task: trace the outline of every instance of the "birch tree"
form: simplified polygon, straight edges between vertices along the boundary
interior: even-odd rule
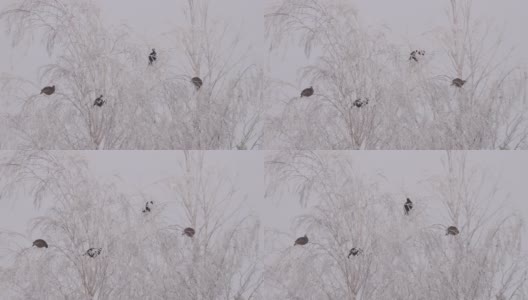
[[[292,83],[276,83],[277,88],[284,90],[276,104],[281,109],[267,120],[266,141],[270,148],[295,149],[307,150],[312,149],[330,150],[337,149],[520,149],[526,147],[526,72],[509,59],[510,52],[504,48],[491,25],[473,17],[472,0],[447,0],[447,22],[442,28],[426,33],[434,41],[434,49],[429,49],[419,62],[409,58],[411,51],[395,43],[389,42],[387,30],[365,26],[360,13],[347,1],[297,0],[273,2],[266,15],[267,36],[273,56],[282,50],[289,49],[289,43],[296,42],[302,47],[310,62],[299,70],[299,80],[314,86],[315,94],[309,98],[298,98],[298,92],[291,89]],[[461,89],[450,84],[456,77],[468,82]],[[367,98],[369,103],[359,107],[354,104],[357,99],[364,104]]]
[[[374,179],[363,176],[348,155],[325,152],[285,152],[268,158],[268,196],[271,200],[285,190],[296,191],[308,211],[295,219],[294,228],[308,234],[310,241],[306,246],[286,246],[276,249],[277,258],[269,267],[267,281],[276,298],[299,299],[492,299],[524,299],[528,262],[521,249],[521,242],[524,231],[523,217],[505,210],[502,204],[502,194],[483,171],[466,162],[463,154],[448,154],[444,170],[428,180],[431,195],[419,200],[409,215],[403,213],[403,200],[381,192]],[[446,235],[447,226],[456,226],[461,230],[457,236]],[[364,250],[360,254],[348,256],[352,247]],[[431,220],[441,220],[439,224]]]
[[[175,46],[168,49],[158,49],[158,60],[149,67],[147,55],[153,46],[143,47],[133,39],[134,33],[128,26],[111,27],[103,20],[99,9],[92,1],[80,0],[70,1],[34,1],[15,3],[0,14],[15,47],[22,41],[38,36],[46,47],[53,63],[40,67],[40,85],[55,85],[58,91],[48,98],[37,94],[41,87],[36,83],[6,75],[3,79],[5,98],[20,107],[4,116],[16,138],[5,147],[24,149],[233,149],[253,149],[261,146],[261,116],[265,108],[264,100],[266,85],[262,69],[250,49],[250,44],[237,34],[233,25],[217,18],[210,12],[208,0],[190,0],[180,6],[186,18],[186,24],[173,30],[169,38]],[[195,76],[203,78],[203,86],[197,90],[190,80]],[[106,102],[100,108],[93,103],[101,94]]]
[[[172,187],[173,195],[166,200],[158,199],[146,192],[135,194],[120,191],[112,182],[102,182],[86,167],[82,167],[82,157],[57,153],[33,152],[14,156],[2,167],[10,179],[3,183],[3,200],[26,189],[39,204],[45,201],[50,204],[42,216],[32,220],[29,235],[46,240],[50,248],[30,247],[32,238],[18,238],[26,241],[11,249],[8,255],[11,259],[0,276],[7,283],[1,295],[13,299],[259,299],[262,274],[259,221],[240,207],[243,197],[239,196],[228,175],[205,166],[202,154],[187,153],[182,172],[183,176],[161,182]],[[85,255],[89,248],[101,248],[101,254],[95,257]],[[185,227],[194,228],[196,232],[193,238],[182,234]],[[144,211],[145,203],[152,201],[149,211]]]

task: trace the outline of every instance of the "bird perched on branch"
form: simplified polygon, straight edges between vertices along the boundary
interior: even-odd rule
[[[300,245],[302,246],[307,244],[309,240],[306,234],[302,237],[297,238],[294,244],[294,246],[296,245]]]
[[[366,98],[364,100],[360,98],[359,98],[357,99],[353,102],[353,106],[358,107],[356,108],[361,108],[363,106],[368,104],[370,99]]]
[[[155,50],[156,49],[152,49],[152,51],[149,55],[149,65],[152,65],[157,59],[157,54]]]
[[[309,97],[313,95],[314,94],[314,90],[312,86],[311,87],[304,89],[301,93],[301,98],[304,97]]]
[[[452,84],[450,85],[454,86],[453,85],[459,88],[463,86],[466,82],[466,80],[463,80],[459,78],[456,78],[452,80]]]
[[[83,254],[83,256],[87,256],[86,255],[92,258],[94,258],[101,254],[102,248],[91,248],[87,250],[85,254]]]
[[[425,54],[425,50],[415,50],[410,53],[410,57],[409,60],[413,60],[417,62],[419,61],[418,56],[424,56]]]
[[[359,248],[355,248],[355,247],[351,249],[348,255],[348,258],[350,258],[350,256],[356,256],[364,252],[363,251],[363,250]]]
[[[407,216],[412,209],[413,207],[413,203],[412,202],[408,197],[407,200],[405,204],[404,205],[405,216],[406,214]]]
[[[40,94],[51,95],[55,92],[55,85],[51,86],[47,86],[42,89]]]
[[[103,105],[103,104],[107,101],[103,100],[103,95],[100,95],[99,97],[95,99],[93,107],[94,106],[102,107]]]
[[[192,238],[195,234],[195,230],[193,228],[187,227],[189,228],[185,228],[182,235],[185,235]]]
[[[36,246],[38,248],[48,248],[48,244],[46,243],[47,242],[41,239],[38,239],[33,242],[33,246]]]
[[[447,228],[446,235],[452,235],[454,236],[459,234],[459,231],[457,227],[454,226],[450,226]]]
[[[153,203],[153,201],[147,201],[145,207],[145,209],[141,212],[146,213],[151,211],[150,205],[154,204]]]
[[[203,84],[202,78],[201,80],[199,77],[193,77],[191,80],[191,81],[194,85],[196,88],[196,90],[199,90]]]

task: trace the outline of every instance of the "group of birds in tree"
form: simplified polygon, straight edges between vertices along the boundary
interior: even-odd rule
[[[100,255],[102,251],[102,248],[90,248],[82,255],[85,256],[90,256],[88,257],[94,258]],[[34,246],[38,248],[48,248],[48,245],[46,241],[42,239],[38,239],[33,242],[32,246]],[[194,228],[188,227],[183,230],[182,235],[184,235],[188,237],[193,238],[195,234],[196,233]],[[143,213],[147,213],[151,212],[152,208],[150,207],[155,203],[152,201],[148,201],[147,203],[146,201],[145,209],[142,210]],[[307,243],[307,239],[306,237],[306,241],[305,245]]]
[[[199,90],[203,84],[203,82],[201,78],[197,77],[193,77],[192,79],[191,77],[191,83],[195,86],[196,90]],[[149,65],[153,65],[157,60],[157,53],[155,49],[152,49],[152,51],[149,55],[148,57],[149,61]]]
[[[413,202],[409,199],[411,198],[407,198],[405,203],[404,204],[404,213],[405,215],[409,215],[409,214],[413,208]],[[300,237],[295,240],[294,245],[294,246],[298,245],[303,246],[307,244],[308,244],[309,240],[306,234],[302,237]],[[455,236],[459,234],[460,233],[457,227],[455,226],[449,226],[446,231],[446,235],[451,235]],[[364,252],[361,248],[359,248],[353,247],[350,251],[348,255],[348,259],[351,256],[357,256]]]
[[[92,258],[94,258],[101,254],[102,248],[91,248],[87,250],[83,256],[87,256],[86,255]],[[46,241],[42,239],[38,239],[34,241],[32,246],[34,246],[38,248],[48,248],[48,245]]]
[[[184,229],[182,235],[185,235],[191,238],[195,235],[195,231],[193,228],[189,227],[188,227]],[[144,213],[150,213],[152,209],[152,207],[151,206],[155,203],[152,201],[147,201],[145,205],[145,208],[141,211]]]
[[[55,85],[51,86],[47,86],[41,89],[41,93],[39,94],[44,94],[48,96],[50,96],[54,94],[56,89],[55,90]],[[191,83],[195,86],[196,90],[199,90],[203,84],[203,82],[201,78],[197,77],[193,77],[192,79],[191,77]],[[149,55],[148,60],[149,58],[149,65],[153,65],[154,61],[155,63],[157,59],[157,54],[155,49],[152,49],[152,51]],[[100,95],[99,97],[95,99],[94,104],[93,106],[102,107],[106,102],[107,101],[103,99],[103,95]],[[313,91],[312,89],[312,93],[313,95]]]
[[[420,58],[425,56],[426,51],[424,50],[415,50],[410,53],[409,61],[410,59],[410,61],[419,62]],[[363,101],[360,97],[354,101],[352,106],[355,107],[360,108],[365,105],[368,104],[369,100],[367,97]],[[301,98],[304,97],[309,97],[313,95],[314,94],[314,90],[312,86],[308,87],[310,88],[305,88],[301,93]],[[451,86],[457,86],[455,87],[461,88],[466,82],[467,81],[459,78],[456,78],[452,80]]]
[[[419,62],[419,58],[421,55],[421,57],[425,56],[425,50],[415,50],[410,53],[409,61],[410,60],[414,60],[415,62]],[[466,82],[467,81],[460,78],[456,78],[452,80],[451,86],[455,86],[459,88],[461,88]]]
[[[365,99],[359,98],[353,102],[352,107],[355,107],[360,108],[368,104],[369,102],[369,98],[363,98]],[[311,86],[308,88],[304,89],[301,93],[301,98],[304,97],[309,97],[313,95],[314,94],[314,90],[312,86]]]
[[[308,244],[309,240],[306,234],[302,237],[300,237],[295,240],[294,245],[294,246],[298,245],[303,246],[307,244]],[[348,255],[348,258],[350,258],[350,256],[356,256],[364,252],[363,251],[363,250],[359,248],[355,248],[355,247],[351,249]]]
[[[409,215],[410,212],[413,208],[413,203],[408,197],[404,205],[404,211],[405,215]],[[455,236],[459,234],[460,233],[457,227],[455,226],[449,226],[446,231],[446,235],[451,235]]]

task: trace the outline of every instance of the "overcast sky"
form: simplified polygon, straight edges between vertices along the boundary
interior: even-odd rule
[[[188,1],[161,0],[145,1],[111,0],[92,0],[100,9],[103,22],[109,26],[117,26],[125,24],[133,29],[132,39],[140,45],[144,45],[147,57],[151,48],[156,48],[159,56],[163,55],[164,49],[172,48],[170,34],[176,28],[185,24],[182,12]],[[229,24],[232,28],[230,32],[235,32],[240,35],[245,43],[254,45],[252,55],[259,56],[263,39],[263,2],[251,0],[224,0],[220,1],[210,1],[210,15],[213,19]],[[10,38],[2,29],[0,35],[0,63],[0,74],[9,73],[38,82],[37,69],[50,61],[38,36],[34,40],[31,45],[23,44],[15,48],[12,47]],[[14,0],[0,0],[0,9],[4,8]],[[0,27],[3,29],[5,22]]]
[[[280,198],[264,198],[264,160],[275,152],[253,151],[208,151],[205,155],[206,164],[220,170],[225,170],[223,174],[232,178],[241,198],[246,196],[244,213],[252,213],[258,216],[265,227],[282,232],[292,237],[304,234],[303,229],[292,228],[292,218],[307,211],[298,202],[296,195],[288,194]],[[375,180],[380,186],[380,192],[392,194],[397,202],[411,195],[417,205],[421,205],[430,193],[424,181],[434,175],[442,174],[442,158],[446,158],[444,151],[340,151],[340,155],[352,157],[359,173],[364,175],[367,180]],[[80,154],[86,157],[93,172],[102,180],[117,181],[118,187],[131,194],[138,194],[144,192],[161,202],[169,200],[171,193],[160,181],[172,177],[178,177],[178,167],[183,159],[183,153],[179,151],[119,151],[89,152],[81,151]],[[493,199],[505,208],[528,218],[528,203],[526,197],[528,190],[526,183],[528,176],[528,152],[494,151],[473,151],[468,153],[468,161],[470,165],[477,166],[488,172],[490,186],[496,180],[499,184],[498,199]],[[2,199],[0,203],[0,228],[25,233],[29,219],[45,212],[46,205],[39,209],[34,209],[32,199],[21,197]],[[528,238],[523,244],[528,252]],[[3,157],[9,152],[2,152]]]
[[[446,10],[450,1],[446,0],[357,0],[349,0],[357,10],[361,24],[367,25],[379,29],[383,28],[387,38],[401,49],[402,55],[406,59],[410,49],[425,49],[429,54],[438,52],[431,31],[447,25]],[[490,38],[497,38],[499,32],[503,34],[503,40],[501,45],[504,53],[515,48],[512,59],[520,64],[526,66],[528,61],[528,39],[524,38],[528,22],[525,16],[528,9],[528,1],[522,0],[474,0],[473,17],[485,20],[493,24],[496,31]],[[298,89],[310,86],[310,82],[299,82],[299,68],[309,65],[310,61],[305,55],[302,48],[291,45],[287,52],[273,53],[268,62],[272,76],[296,85]],[[310,59],[314,59],[314,54]]]
[[[427,38],[427,33],[431,30],[445,24],[445,10],[449,0],[398,0],[349,0],[358,10],[362,22],[377,26],[385,25],[392,32],[391,39],[400,44],[412,47],[420,47]],[[148,49],[156,45],[162,45],[157,48],[170,47],[166,35],[183,21],[181,10],[187,1],[160,0],[142,1],[112,0],[113,1],[93,0],[100,7],[105,23],[111,25],[126,24],[134,29],[136,39]],[[528,61],[528,40],[524,38],[524,31],[528,24],[525,14],[528,8],[528,2],[524,0],[474,0],[475,16],[494,21],[505,35],[503,46],[509,47],[517,47],[516,56],[525,63]],[[261,55],[266,47],[263,44],[263,11],[271,1],[253,0],[223,0],[211,2],[211,15],[233,25],[246,41],[251,41],[255,46],[253,55]],[[7,72],[28,77],[36,81],[36,68],[49,60],[37,38],[33,47],[28,48],[24,46],[13,49],[8,36],[1,32],[0,47],[0,73]],[[300,49],[294,49],[281,61],[271,61],[274,76],[292,80],[296,77],[297,68],[307,63]],[[14,0],[0,0],[0,7],[4,7]]]
[[[402,44],[418,45],[425,39],[424,33],[444,23],[447,0],[360,0],[353,1],[358,9],[361,19],[370,24],[377,25],[385,24],[393,33],[391,38]],[[134,28],[136,41],[144,44],[146,49],[170,47],[166,38],[168,32],[181,24],[181,5],[187,1],[163,0],[140,1],[120,0],[93,0],[100,5],[105,22],[113,25],[126,24]],[[263,198],[263,166],[264,152],[217,152],[207,152],[208,159],[217,161],[228,169],[239,174],[236,183],[241,193],[248,195],[248,205],[254,208],[265,224],[293,234],[301,234],[290,229],[290,221],[292,217],[303,211],[291,195],[290,200],[283,200],[279,203]],[[412,151],[407,152],[383,151],[351,152],[345,154],[354,157],[363,172],[374,174],[382,172],[386,179],[383,185],[386,190],[402,197],[407,193],[422,190],[420,182],[425,176],[440,171],[440,158],[444,152]],[[123,184],[132,190],[151,189],[154,183],[163,178],[174,175],[174,164],[182,157],[181,152],[145,152],[121,151],[117,152],[84,152],[95,172],[104,176],[121,175]],[[506,201],[506,205],[528,217],[527,189],[528,167],[528,152],[471,152],[469,159],[489,169],[498,176],[503,191],[510,193],[510,197]],[[528,4],[527,0],[475,0],[475,15],[494,20],[505,32],[504,46],[517,46],[517,57],[524,62],[528,61],[528,42],[524,32],[528,26],[526,15]],[[240,31],[245,40],[254,45],[255,55],[260,55],[266,48],[263,43],[263,10],[267,3],[259,0],[214,0],[211,7],[212,15],[231,23]],[[37,82],[36,69],[50,61],[42,46],[37,44],[12,48],[9,37],[0,32],[0,73],[12,73]],[[27,220],[43,212],[34,210],[31,199],[0,199],[0,228],[24,232]],[[272,75],[290,80],[296,77],[297,68],[306,62],[302,52],[290,51],[280,63],[273,64]],[[0,0],[0,7],[4,7],[13,0]]]

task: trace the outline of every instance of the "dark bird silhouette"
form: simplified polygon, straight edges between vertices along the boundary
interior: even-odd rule
[[[353,107],[354,106],[358,108],[362,108],[361,107],[368,104],[369,103],[369,99],[367,98],[366,97],[363,101],[361,98],[356,99],[353,103]]]
[[[355,247],[351,249],[348,255],[348,258],[350,258],[350,256],[356,256],[364,252],[363,251],[363,250],[359,248],[355,248]]]
[[[302,237],[297,238],[294,244],[294,246],[296,245],[300,245],[302,246],[307,244],[309,240],[306,234]]]
[[[199,90],[203,84],[202,78],[201,80],[199,77],[193,77],[191,80],[191,81],[194,85],[196,88],[196,90]]]
[[[149,55],[149,65],[152,65],[157,59],[157,54],[155,50],[156,49],[152,49],[152,51]]]
[[[147,202],[146,203],[145,208],[142,212],[144,213],[152,211],[151,210],[150,205],[154,204],[153,203],[153,201],[149,201]]]
[[[407,216],[412,209],[413,207],[413,203],[412,202],[408,197],[407,200],[405,204],[404,205],[405,216],[406,214]]]
[[[95,99],[94,104],[94,106],[102,107],[103,105],[103,104],[107,101],[103,100],[103,95],[100,95],[99,97]]]
[[[314,90],[312,86],[309,88],[304,89],[301,93],[301,98],[304,97],[309,97],[313,95],[314,94]]]
[[[454,235],[454,236],[459,234],[459,231],[457,227],[453,226],[450,226],[447,228],[446,235]]]
[[[94,258],[101,254],[102,248],[91,248],[86,251],[86,252],[83,256],[89,255],[91,258]]]
[[[417,62],[419,61],[418,56],[424,56],[425,54],[425,50],[415,50],[410,53],[409,61],[410,60],[415,60],[413,61]]]
[[[51,86],[47,86],[42,89],[40,94],[51,95],[55,92],[55,85]]]
[[[452,84],[450,85],[454,86],[453,85],[459,88],[463,86],[466,82],[466,80],[463,80],[459,78],[457,78],[452,80]]]
[[[39,248],[48,248],[48,244],[46,243],[47,242],[41,239],[38,239],[33,242],[33,246],[35,246]]]
[[[185,228],[182,235],[185,235],[192,238],[194,236],[195,232],[196,231],[192,228],[188,227],[189,228]]]

